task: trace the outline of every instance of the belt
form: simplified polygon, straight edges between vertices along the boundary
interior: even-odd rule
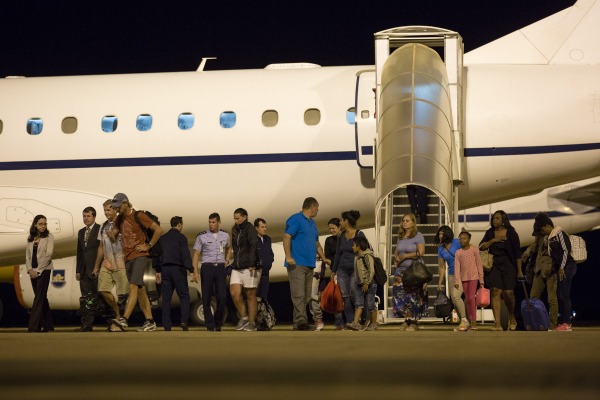
[[[203,263],[200,265],[205,266],[222,267],[226,266],[225,265],[225,263]]]

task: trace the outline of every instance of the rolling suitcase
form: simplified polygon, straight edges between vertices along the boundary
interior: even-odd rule
[[[530,299],[525,286],[525,281],[521,279],[522,286],[524,291],[525,297],[521,304],[521,314],[526,331],[547,331],[550,325],[548,313],[544,304],[540,299]]]

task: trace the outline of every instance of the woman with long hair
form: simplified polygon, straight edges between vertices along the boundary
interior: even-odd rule
[[[357,235],[364,236],[364,233],[357,230],[357,222],[360,217],[360,212],[356,210],[352,210],[342,212],[340,220],[341,231],[337,240],[336,251],[335,257],[332,266],[332,275],[331,279],[337,278],[344,303],[344,315],[348,323],[354,321],[354,307],[352,303],[352,292],[355,285],[354,274],[354,249],[353,251],[354,237]],[[341,313],[335,315],[336,321],[336,329],[340,330],[339,326],[345,326]]]
[[[462,331],[466,331],[469,327],[469,322],[467,319],[465,305],[462,297],[463,289],[460,278],[455,279],[454,271],[455,261],[455,254],[457,250],[461,248],[459,239],[455,238],[452,230],[448,225],[444,225],[439,228],[433,242],[438,246],[438,263],[439,279],[437,289],[441,292],[446,273],[446,265],[448,272],[448,279],[447,286],[452,300],[461,322],[457,330]],[[460,286],[458,288],[454,287],[456,283]]]
[[[516,279],[523,276],[521,269],[522,262],[521,257],[520,242],[518,234],[511,224],[506,213],[502,210],[498,210],[492,216],[490,222],[491,227],[486,232],[479,246],[480,250],[487,250],[494,256],[493,264],[488,276],[488,283],[492,291],[492,308],[495,320],[495,326],[490,329],[497,332],[503,330],[501,323],[501,308],[503,299],[508,311],[508,328],[512,331],[516,330],[517,325],[514,313],[515,303],[514,289],[516,284]]]
[[[37,215],[33,220],[27,240],[26,251],[26,264],[27,272],[30,277],[34,295],[33,304],[30,313],[30,317],[28,325],[28,332],[46,332],[55,330],[47,296],[50,279],[51,271],[53,267],[52,260],[54,241],[54,237],[47,229],[47,220],[45,216],[41,215]]]
[[[407,287],[403,285],[402,279],[402,275],[415,259],[419,258],[425,253],[425,241],[424,237],[417,229],[416,218],[413,212],[403,215],[398,234],[398,239],[394,256],[393,261],[396,266],[393,288],[393,295],[394,311],[397,316],[404,315],[405,321],[401,326],[401,330],[410,331],[414,331],[418,330],[417,323],[417,318],[428,313],[426,288],[427,284],[417,287]]]

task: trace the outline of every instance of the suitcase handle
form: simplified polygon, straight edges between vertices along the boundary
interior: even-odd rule
[[[527,304],[529,310],[532,310],[533,308],[530,302],[529,295],[526,288],[525,284],[526,280],[525,277],[518,277],[517,280],[521,282]]]

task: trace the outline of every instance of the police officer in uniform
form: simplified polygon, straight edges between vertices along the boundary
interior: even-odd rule
[[[199,233],[193,247],[194,252],[192,262],[194,270],[192,280],[194,282],[198,282],[201,277],[201,286],[204,316],[205,324],[208,331],[221,331],[221,326],[223,319],[223,314],[226,303],[226,268],[229,263],[230,238],[227,232],[219,228],[221,222],[219,213],[212,213],[209,217],[209,230]],[[217,303],[214,317],[211,309],[211,299],[214,293],[216,296]],[[198,263],[201,262],[200,273],[198,271]]]

